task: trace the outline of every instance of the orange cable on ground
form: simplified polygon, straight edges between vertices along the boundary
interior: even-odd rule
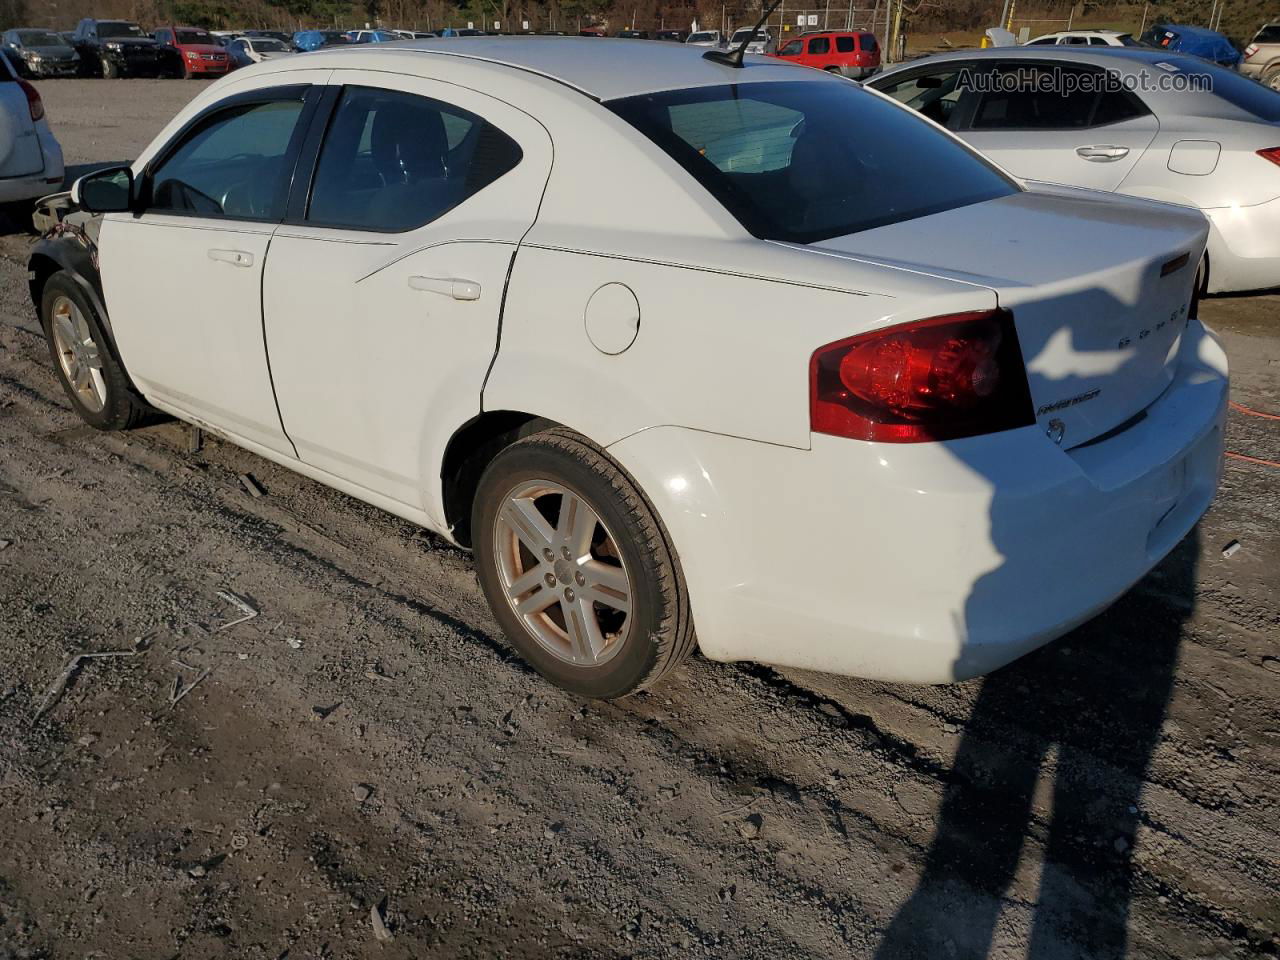
[[[1225,451],[1225,456],[1231,458],[1280,469],[1280,462],[1264,459],[1252,457],[1230,451]]]
[[[1230,407],[1244,414],[1270,420],[1280,421],[1280,415],[1271,414],[1253,410],[1231,400],[1229,404]]]

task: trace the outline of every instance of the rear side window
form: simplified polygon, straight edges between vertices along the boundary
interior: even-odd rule
[[[865,33],[859,35],[859,42],[861,50],[867,52],[878,52],[878,46],[876,38],[873,34]]]
[[[479,116],[443,102],[396,91],[354,86],[346,88],[330,123],[319,157],[306,219],[315,224],[375,231],[406,231],[435,220],[515,167],[523,155],[514,140]]]
[[[1276,44],[1280,43],[1280,24],[1272,24],[1262,27],[1254,38],[1252,42],[1260,44]]]
[[[830,42],[828,37],[818,37],[810,39],[808,47],[808,52],[815,55],[828,53],[830,49]]]
[[[738,84],[671,91],[611,101],[605,105],[645,135],[683,167],[757,238],[807,243],[911,219],[1019,192],[1017,187],[985,161],[906,110],[848,83],[800,81]]]
[[[1017,64],[1001,69],[1018,82],[1002,85],[999,92],[982,94],[972,121],[973,130],[1038,130],[1081,129],[1113,123],[1144,115],[1149,111],[1134,97],[1124,92],[1099,90],[1099,84],[1066,85],[1060,90],[1051,73],[1062,68],[1045,65]],[[1034,75],[1046,75],[1043,83],[1037,82]],[[1084,73],[1063,68],[1062,73]]]
[[[839,36],[835,38],[836,42],[836,51],[842,53],[850,53],[855,51],[855,40],[853,36]]]
[[[291,143],[304,103],[299,99],[239,105],[208,115],[184,135],[178,143],[150,172],[151,196],[148,211],[206,217],[277,221],[283,218]]]

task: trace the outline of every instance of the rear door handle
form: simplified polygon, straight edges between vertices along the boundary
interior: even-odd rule
[[[209,258],[216,261],[226,262],[239,267],[251,267],[254,262],[253,254],[247,251],[228,249],[208,249]]]
[[[1110,162],[1124,158],[1130,151],[1128,147],[1115,145],[1089,145],[1076,148],[1077,155],[1084,159],[1095,162]]]
[[[458,278],[439,278],[420,276],[411,276],[408,280],[409,285],[412,289],[451,297],[456,300],[467,301],[479,300],[481,293],[481,285],[474,281]]]

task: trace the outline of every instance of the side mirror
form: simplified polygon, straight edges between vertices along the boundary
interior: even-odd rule
[[[108,168],[84,175],[74,182],[71,192],[71,201],[84,210],[93,213],[126,212],[132,209],[133,177],[130,166],[119,166]]]

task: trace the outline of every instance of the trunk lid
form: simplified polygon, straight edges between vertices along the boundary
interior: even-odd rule
[[[1064,448],[1086,443],[1136,417],[1163,392],[1173,378],[1181,335],[1185,328],[1194,277],[1207,238],[1207,221],[1198,210],[1037,183],[1032,190],[914,220],[815,243],[822,250],[883,262],[989,288],[1013,315],[1038,422],[1047,429],[1061,427]]]

